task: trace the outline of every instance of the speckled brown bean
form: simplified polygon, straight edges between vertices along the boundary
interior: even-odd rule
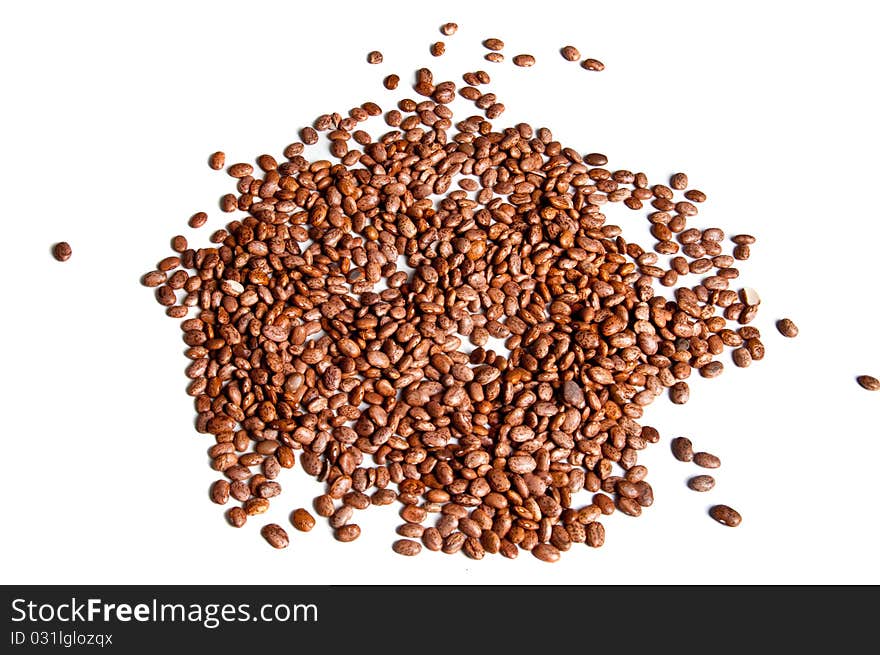
[[[144,275],[142,279],[142,284],[147,287],[154,288],[159,286],[167,281],[167,273],[158,270],[156,271],[152,271]]]
[[[445,513],[438,519],[436,526],[442,538],[446,538],[458,528],[459,519],[455,516]]]
[[[243,480],[237,480],[230,483],[229,491],[231,496],[240,502],[246,502],[252,495],[248,483]]]
[[[709,475],[699,475],[690,478],[687,483],[687,486],[692,490],[699,492],[707,492],[714,488],[715,484],[715,479]]]
[[[495,38],[489,38],[483,41],[483,45],[488,49],[494,51],[499,51],[503,49],[505,44],[502,40]]]
[[[171,246],[174,251],[178,253],[183,253],[188,247],[188,243],[186,238],[182,235],[178,235],[173,237],[171,241]]]
[[[251,498],[245,502],[243,508],[248,516],[255,516],[267,512],[270,505],[269,500],[262,498]]]
[[[373,65],[382,63],[383,59],[382,53],[378,51],[372,51],[368,53],[367,58],[368,63]]]
[[[503,103],[497,102],[496,103],[489,105],[489,107],[486,111],[486,118],[497,118],[504,113],[505,108]]]
[[[350,542],[355,540],[361,535],[361,528],[356,524],[349,524],[335,529],[334,535],[337,540],[341,542]]]
[[[870,391],[876,391],[880,390],[880,380],[872,376],[868,375],[861,375],[856,378],[857,383],[863,388]]]
[[[755,338],[751,338],[746,341],[746,345],[751,355],[753,360],[758,361],[762,360],[764,358],[765,350],[762,341],[757,337]]]
[[[161,286],[156,289],[156,298],[159,303],[164,306],[169,307],[175,304],[176,299],[174,291],[169,286]]]
[[[738,367],[744,368],[750,366],[752,359],[750,352],[745,348],[737,348],[732,353],[732,357],[734,364]]]
[[[596,548],[601,547],[605,541],[605,530],[603,525],[597,521],[589,524],[585,527],[586,535],[586,544],[591,547]]]
[[[220,207],[222,211],[226,213],[230,213],[236,210],[238,206],[238,202],[236,196],[230,193],[222,196],[220,200]]]
[[[797,326],[790,318],[783,318],[776,322],[777,330],[784,336],[790,338],[796,337],[800,331]]]
[[[516,545],[507,539],[502,539],[499,549],[500,554],[504,557],[510,559],[516,559],[519,554],[519,550]]]
[[[53,257],[58,261],[63,262],[68,260],[72,254],[71,246],[66,242],[59,242],[54,245],[53,250]]]
[[[261,534],[268,543],[273,547],[277,549],[281,549],[286,548],[289,544],[289,538],[287,533],[280,525],[272,523],[264,526],[261,530]]]
[[[408,539],[401,539],[394,542],[392,548],[395,553],[405,556],[416,556],[421,550],[422,546],[418,542]]]
[[[378,489],[371,497],[371,504],[378,506],[388,505],[392,503],[396,500],[397,496],[396,492],[390,489]]]
[[[252,174],[254,169],[252,165],[245,163],[237,163],[230,166],[227,171],[230,176],[236,178],[243,178]]]
[[[679,381],[670,386],[669,396],[672,403],[681,405],[687,403],[689,399],[689,385],[683,381]]]
[[[680,172],[673,175],[670,180],[670,187],[675,190],[685,190],[688,185],[688,178],[686,174]]]
[[[407,522],[397,527],[396,531],[399,535],[407,538],[416,539],[423,536],[425,528],[420,524]]]
[[[735,527],[741,524],[742,518],[739,512],[732,508],[726,505],[716,505],[709,509],[709,514],[714,520],[723,525],[730,527]]]
[[[584,526],[577,522],[566,525],[566,530],[569,536],[571,543],[586,543],[586,530]]]
[[[723,363],[719,361],[710,361],[699,369],[702,377],[710,379],[719,376],[723,371]]]
[[[496,554],[500,551],[501,539],[496,531],[490,530],[486,530],[481,536],[480,540],[485,552],[492,554]]]
[[[335,512],[333,499],[329,494],[324,494],[315,498],[314,505],[315,510],[318,515],[326,518],[332,516],[334,510]]]
[[[584,69],[592,71],[600,71],[604,70],[605,66],[601,61],[593,58],[588,58],[583,61],[581,65]]]
[[[308,126],[301,129],[300,134],[303,143],[307,145],[312,145],[318,142],[318,133],[313,127]]]
[[[299,155],[301,155],[304,150],[304,144],[300,142],[295,142],[290,144],[284,149],[283,153],[286,158],[291,159]]]
[[[221,170],[225,165],[225,153],[221,151],[218,151],[211,154],[208,161],[210,168],[214,170]]]
[[[734,247],[733,252],[733,257],[738,260],[748,260],[750,256],[750,246],[746,244],[742,244]]]
[[[393,90],[397,88],[399,84],[400,80],[399,76],[395,74],[390,74],[384,79],[383,84],[387,90]]]
[[[457,24],[453,22],[449,22],[444,24],[440,26],[440,31],[443,35],[448,36],[455,34],[458,28]]]
[[[720,467],[721,463],[720,459],[716,456],[706,452],[698,452],[693,455],[693,462],[697,465],[704,468],[710,468],[712,469]]]
[[[354,510],[351,506],[343,505],[334,511],[332,515],[329,519],[329,525],[335,529],[343,526],[347,524],[353,515]]]
[[[430,46],[430,54],[435,57],[441,57],[445,52],[446,47],[444,42],[441,41],[437,41]]]
[[[691,462],[694,458],[693,444],[692,444],[691,440],[685,437],[676,437],[671,442],[671,448],[673,455],[678,461],[685,462]]]
[[[208,219],[208,215],[204,212],[197,212],[191,216],[188,223],[190,227],[196,229],[204,226]]]
[[[597,520],[601,516],[603,512],[597,504],[590,504],[578,511],[576,518],[577,522],[583,525],[586,525]]]
[[[210,495],[211,499],[214,503],[222,505],[228,502],[230,494],[230,482],[221,479],[214,482],[211,488]]]
[[[180,258],[175,256],[170,256],[163,259],[159,262],[157,266],[158,270],[166,272],[170,271],[176,268],[180,265]]]
[[[425,547],[426,548],[431,551],[440,551],[443,544],[443,538],[437,528],[433,527],[426,528],[422,536],[422,542]]]
[[[644,426],[641,432],[640,437],[649,443],[655,443],[659,442],[660,438],[659,431],[655,428],[651,426]]]
[[[596,493],[592,499],[592,503],[597,506],[603,515],[610,515],[614,513],[615,509],[614,501],[608,496],[601,493]]]
[[[577,48],[571,45],[568,45],[563,47],[560,51],[560,53],[564,59],[571,62],[580,60],[580,53]]]
[[[353,491],[346,494],[343,498],[343,503],[352,507],[355,509],[362,510],[370,506],[371,502],[370,497],[361,492]]]
[[[296,529],[302,532],[307,532],[315,527],[315,517],[310,514],[308,510],[302,507],[300,507],[294,510],[290,517],[290,521]]]
[[[512,61],[516,66],[523,67],[532,67],[535,63],[535,59],[533,55],[527,54],[521,54],[513,57]]]
[[[550,543],[561,552],[565,552],[571,549],[572,541],[566,528],[559,524],[552,526]]]
[[[277,161],[272,155],[266,154],[261,154],[257,159],[257,164],[263,171],[267,172],[276,170],[278,167]]]
[[[239,507],[232,507],[227,513],[227,518],[230,524],[236,527],[241,527],[247,522],[247,515],[243,508]]]
[[[447,554],[453,554],[459,552],[463,547],[467,537],[463,532],[454,532],[445,538],[443,542],[442,551]]]
[[[623,514],[634,517],[640,516],[642,512],[641,505],[633,499],[624,497],[617,497],[617,507]]]
[[[427,516],[427,511],[422,507],[414,505],[407,505],[400,511],[400,516],[405,520],[412,523],[419,523],[425,520]]]
[[[540,543],[530,550],[534,556],[541,561],[549,563],[557,562],[560,557],[560,553],[557,548],[550,544]]]
[[[635,499],[638,504],[643,507],[649,507],[653,505],[654,500],[653,489],[647,481],[641,480],[635,484],[639,491],[639,495]]]

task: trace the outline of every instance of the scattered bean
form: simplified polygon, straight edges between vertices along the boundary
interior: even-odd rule
[[[732,508],[726,505],[716,505],[709,509],[710,516],[717,522],[729,527],[735,527],[741,524],[742,518],[739,512]]]
[[[778,330],[783,336],[791,338],[796,337],[799,332],[798,328],[792,320],[787,318],[783,318],[777,322],[776,326]]]
[[[405,556],[416,556],[421,550],[422,545],[415,541],[407,539],[401,539],[394,542],[393,547],[392,547],[395,553]]]
[[[272,523],[264,526],[261,530],[261,534],[268,543],[273,547],[277,549],[281,549],[286,548],[289,544],[289,538],[287,533],[280,525]]]
[[[868,375],[861,375],[856,378],[859,385],[863,388],[870,391],[876,391],[880,390],[880,380],[872,376]]]
[[[72,251],[71,246],[66,242],[59,242],[54,245],[53,250],[53,255],[55,259],[61,262],[67,261],[71,257]]]
[[[687,483],[688,487],[693,490],[699,492],[707,492],[714,488],[715,484],[715,479],[709,475],[698,475],[689,479]]]
[[[691,462],[695,457],[691,440],[685,437],[677,437],[672,440],[671,445],[673,455],[678,461],[685,462]]]
[[[719,468],[721,464],[720,459],[716,456],[706,452],[698,452],[693,454],[693,462],[697,465],[704,468]]]
[[[222,170],[225,165],[225,153],[221,151],[218,151],[211,154],[209,158],[209,167],[214,170]]]
[[[569,45],[562,47],[560,52],[563,58],[571,62],[580,60],[580,53],[576,47]]]

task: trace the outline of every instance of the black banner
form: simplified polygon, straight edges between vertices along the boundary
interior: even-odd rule
[[[74,649],[128,653],[192,647],[211,653],[241,652],[243,648],[315,647],[334,653],[346,645],[397,653],[407,637],[430,647],[448,639],[452,651],[468,653],[478,645],[513,645],[515,654],[528,643],[597,645],[597,641],[659,644],[709,639],[705,645],[770,643],[785,644],[805,643],[814,647],[824,641],[838,649],[873,630],[876,589],[829,587],[750,587],[430,586],[345,587],[237,586],[169,587],[79,586],[0,587],[4,632],[0,638],[0,653]]]

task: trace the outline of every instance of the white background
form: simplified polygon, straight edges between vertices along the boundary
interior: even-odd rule
[[[3,454],[0,580],[4,583],[879,583],[877,483],[879,394],[863,391],[853,378],[864,371],[880,376],[876,261],[880,224],[876,209],[878,129],[876,18],[866,2],[544,2],[534,3],[294,2],[4,3],[0,55],[4,84],[0,111],[3,248],[2,376]],[[551,127],[560,140],[582,152],[606,152],[612,167],[646,171],[658,183],[680,169],[707,195],[698,223],[759,236],[738,282],[758,288],[764,301],[756,324],[765,334],[767,357],[747,370],[735,369],[725,354],[726,373],[716,380],[692,379],[691,402],[682,408],[662,399],[648,409],[644,422],[660,429],[664,441],[643,453],[657,501],[638,520],[617,514],[606,521],[607,543],[599,551],[577,546],[551,567],[524,553],[514,562],[491,556],[479,562],[429,552],[410,560],[391,553],[397,507],[374,508],[357,515],[364,534],[355,544],[337,544],[323,521],[310,534],[291,533],[291,547],[275,552],[258,536],[260,526],[310,502],[320,487],[298,469],[282,473],[285,490],[268,515],[232,530],[206,493],[214,477],[205,455],[212,438],[194,432],[179,331],[138,279],[169,251],[168,238],[182,232],[197,246],[223,223],[216,199],[233,187],[228,176],[208,170],[207,154],[222,148],[229,163],[281,151],[314,116],[375,100],[388,110],[395,100],[379,83],[391,71],[402,76],[428,63],[439,78],[459,81],[462,71],[486,68],[507,111],[498,126],[523,120]],[[697,495],[683,484],[698,468],[672,459],[667,440],[681,434],[723,459],[715,491]],[[529,51],[539,60],[531,70],[483,62],[480,41],[491,35],[507,41],[506,55]],[[556,50],[569,42],[606,63],[605,73],[590,73],[564,61]],[[739,529],[723,528],[705,515],[713,503],[730,503],[745,516]],[[461,25],[440,61],[426,53],[442,21]],[[625,233],[649,243],[644,221],[634,213],[619,213]],[[792,316],[802,331],[796,340],[783,339],[771,326],[781,316]],[[50,246],[59,239],[71,242],[74,255],[64,265],[51,259]],[[207,228],[189,231],[186,218],[199,209],[212,215]],[[372,48],[384,51],[385,64],[369,67],[364,56]]]

